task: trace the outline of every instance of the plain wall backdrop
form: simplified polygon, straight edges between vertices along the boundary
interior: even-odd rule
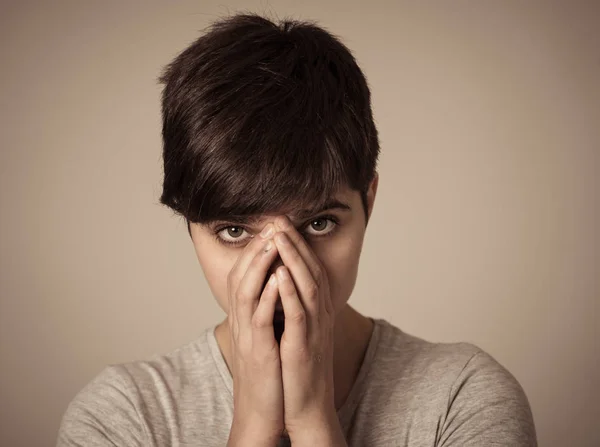
[[[364,245],[358,281],[350,303],[367,315],[385,318],[405,331],[432,341],[471,341],[489,352],[515,375],[529,396],[541,446],[600,446],[599,260],[600,201],[600,6],[599,2],[443,1],[433,2],[353,1],[201,1],[125,1],[3,1],[0,7],[0,164],[0,300],[0,446],[54,446],[61,415],[74,395],[106,365],[167,352],[197,337],[205,327],[224,319],[206,284],[183,221],[158,204],[162,180],[159,70],[216,19],[238,11],[262,12],[273,18],[313,19],[337,35],[352,49],[372,88],[374,111],[381,138],[380,187]]]

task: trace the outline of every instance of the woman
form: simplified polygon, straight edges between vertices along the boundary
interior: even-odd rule
[[[228,317],[204,332],[200,338],[174,352],[145,361],[110,366],[76,396],[63,418],[58,445],[137,446],[198,445],[422,446],[536,445],[535,429],[526,396],[515,378],[489,355],[471,344],[435,344],[407,334],[385,320],[363,316],[347,303],[354,287],[365,230],[373,209],[378,184],[377,161],[380,149],[367,82],[351,53],[337,38],[315,24],[288,20],[278,24],[256,15],[243,14],[220,20],[169,64],[162,75],[164,185],[161,202],[186,219],[191,240],[211,291]]]

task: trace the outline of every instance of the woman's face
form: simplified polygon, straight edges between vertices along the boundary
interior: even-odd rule
[[[332,199],[340,203],[340,207],[323,210],[300,220],[288,214],[297,231],[301,233],[320,261],[325,270],[329,281],[331,298],[336,314],[344,307],[350,296],[355,284],[366,225],[362,201],[359,193],[346,187],[340,190]],[[229,303],[227,285],[227,277],[242,252],[245,245],[269,223],[274,221],[276,214],[259,216],[256,221],[248,225],[225,221],[220,221],[205,225],[192,223],[190,229],[197,257],[213,294],[222,309],[229,315]],[[377,175],[370,186],[368,194],[368,213],[371,214],[377,188],[378,178]],[[273,272],[282,262],[278,256],[272,267]]]

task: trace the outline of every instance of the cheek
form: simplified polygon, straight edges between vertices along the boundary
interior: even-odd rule
[[[358,236],[349,236],[342,238],[336,239],[329,244],[325,244],[317,250],[315,250],[326,270],[329,282],[331,294],[331,299],[336,313],[342,308],[348,300],[354,287],[356,280],[362,244],[362,237]]]
[[[229,253],[217,252],[217,250],[197,250],[197,256],[212,294],[225,313],[229,314],[229,302],[228,295],[227,278],[237,259],[237,253],[233,252]]]

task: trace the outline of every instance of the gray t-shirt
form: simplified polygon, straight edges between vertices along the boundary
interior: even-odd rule
[[[488,354],[473,345],[465,343],[431,343],[405,333],[383,319],[374,319],[374,327],[361,368],[346,401],[337,413],[349,447],[362,446],[461,446],[537,446],[535,428],[529,404],[521,386],[511,374]],[[233,415],[233,381],[214,335],[214,326],[205,330],[199,339],[165,356],[157,356],[152,359],[107,367],[74,398],[64,415],[58,437],[57,446],[223,446],[227,443]],[[279,445],[290,445],[283,437]]]

